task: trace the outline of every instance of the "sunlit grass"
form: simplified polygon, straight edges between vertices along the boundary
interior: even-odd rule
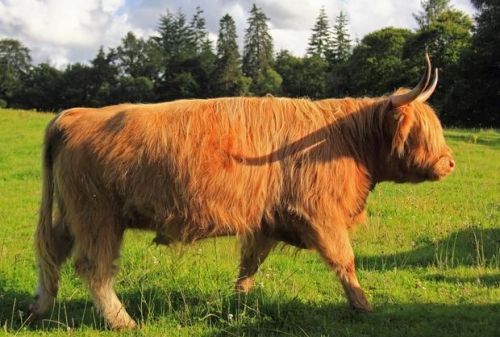
[[[248,297],[239,297],[233,293],[233,283],[237,272],[239,247],[235,238],[220,238],[208,240],[190,246],[158,247],[151,244],[154,234],[134,231],[127,232],[121,258],[121,269],[116,280],[116,289],[131,314],[142,326],[138,331],[117,333],[109,330],[90,302],[88,292],[69,263],[63,268],[60,294],[52,311],[35,325],[24,325],[22,315],[33,294],[36,283],[36,271],[33,253],[33,236],[40,196],[40,149],[44,127],[53,115],[0,109],[0,333],[26,335],[72,335],[93,336],[102,335],[187,336],[429,336],[493,336],[498,333],[500,309],[500,133],[495,130],[446,130],[446,136],[456,156],[457,171],[443,182],[414,185],[381,184],[368,199],[369,224],[358,227],[353,236],[360,281],[374,305],[375,313],[368,315],[356,314],[347,308],[340,284],[314,252],[286,248],[275,251],[258,272],[255,288]]]

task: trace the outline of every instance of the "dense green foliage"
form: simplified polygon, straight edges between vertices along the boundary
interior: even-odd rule
[[[288,51],[284,50],[279,52],[276,58],[275,65],[277,72],[282,75],[283,80],[281,90],[281,94],[285,96],[296,97],[300,97],[321,98],[326,96],[327,88],[327,79],[326,81],[328,63],[319,55],[314,55],[301,58],[291,55]]]
[[[444,111],[442,107],[451,88],[455,87],[455,82],[459,80],[457,72],[459,68],[458,66],[461,54],[469,48],[471,36],[471,30],[473,26],[471,19],[466,15],[458,10],[451,9],[445,10],[435,15],[432,21],[429,19],[429,23],[415,33],[407,42],[405,46],[405,55],[407,67],[415,79],[423,70],[423,67],[421,55],[427,50],[432,57],[432,64],[440,69],[439,75],[440,79],[438,88],[430,101],[442,112],[443,121],[449,124],[456,124],[454,115],[448,111]]]
[[[30,68],[31,59],[28,48],[24,47],[19,41],[12,39],[0,39],[0,100],[5,103],[0,103],[1,105],[5,105],[13,100],[13,96],[19,91],[23,89],[24,84],[22,80],[29,72]]]
[[[497,336],[500,311],[500,132],[495,130],[469,131],[452,129],[446,131],[446,137],[456,156],[457,170],[442,182],[397,185],[385,183],[376,187],[368,201],[369,222],[355,229],[353,236],[359,279],[374,306],[374,314],[356,314],[347,307],[341,285],[315,252],[284,248],[275,250],[256,275],[256,288],[246,297],[238,297],[233,291],[239,256],[236,238],[209,239],[189,246],[160,247],[150,244],[155,234],[132,230],[126,233],[116,284],[117,291],[130,313],[142,326],[135,332],[110,332],[91,303],[88,291],[69,262],[63,269],[60,293],[53,310],[36,324],[25,326],[22,316],[36,288],[36,270],[33,247],[33,237],[40,198],[40,153],[44,127],[54,115],[12,110],[0,110],[0,299],[0,334],[23,336],[308,336],[436,336],[445,337],[468,336]]]
[[[476,19],[476,25],[470,48],[465,49],[460,58],[456,71],[457,75],[455,83],[451,89],[443,110],[447,115],[458,120],[463,124],[468,126],[481,125],[500,125],[500,114],[499,110],[500,104],[500,2],[496,0],[472,0],[480,12]]]
[[[353,45],[348,28],[348,16],[341,10],[332,22],[322,7],[312,29],[305,56],[296,56],[285,50],[275,53],[267,15],[255,3],[251,8],[247,22],[242,57],[238,48],[235,22],[227,13],[220,21],[217,45],[215,51],[209,38],[202,9],[198,7],[190,20],[183,12],[168,12],[160,16],[156,35],[149,38],[139,38],[130,32],[122,40],[120,45],[107,51],[100,49],[94,59],[86,63],[69,64],[65,69],[57,69],[45,63],[33,65],[28,50],[21,42],[10,39],[0,40],[0,108],[5,106],[57,111],[74,106],[99,106],[123,102],[150,102],[171,100],[180,98],[270,94],[297,97],[317,98],[387,94],[400,87],[413,87],[420,77],[424,67],[423,54],[428,50],[434,66],[439,67],[439,85],[430,102],[435,107],[446,125],[489,126],[500,126],[500,6],[497,0],[473,0],[479,12],[474,23],[469,16],[451,6],[449,0],[421,0],[422,10],[414,14],[419,27],[414,31],[393,27],[386,27],[368,34]]]
[[[350,76],[349,81],[349,95],[381,95],[399,86],[406,85],[410,85],[414,82],[418,75],[414,77],[408,75],[407,67],[404,61],[403,55],[405,46],[410,37],[415,34],[410,31],[405,29],[393,28],[386,28],[366,35],[360,43],[355,47],[346,67],[344,69],[346,76]]]

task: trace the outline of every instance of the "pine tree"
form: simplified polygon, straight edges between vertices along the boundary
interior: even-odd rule
[[[195,43],[196,40],[194,36],[193,27],[193,23],[188,24],[185,14],[181,12],[173,13],[167,10],[167,14],[160,17],[160,23],[158,29],[159,37],[155,38],[161,49],[164,60],[167,63],[171,61],[189,57],[196,53],[197,47]]]
[[[128,32],[126,36],[122,39],[121,43],[115,50],[116,61],[120,71],[121,75],[125,75],[135,77],[148,77],[153,80],[155,79],[158,74],[159,62],[159,51],[156,45],[150,40],[145,40],[142,38],[137,38],[132,32]]]
[[[321,8],[315,24],[312,30],[312,34],[309,43],[307,51],[308,55],[313,56],[318,56],[324,59],[330,53],[332,46],[332,37],[330,28],[324,6]]]
[[[418,13],[413,15],[418,24],[420,28],[424,28],[428,26],[432,23],[438,18],[440,14],[447,10],[451,10],[450,0],[421,0],[421,5],[423,10]]]
[[[346,62],[351,54],[352,49],[351,45],[351,41],[347,26],[348,24],[348,17],[342,10],[336,19],[336,21],[333,30],[333,39],[331,55],[331,63],[342,63]]]
[[[117,81],[118,69],[114,63],[114,53],[112,52],[105,54],[102,45],[99,49],[97,54],[91,62],[90,75],[91,73],[91,85],[87,104],[91,106],[101,106],[113,103],[111,95],[111,88],[115,86]]]
[[[256,79],[258,75],[270,67],[273,57],[273,45],[272,38],[270,34],[267,22],[269,19],[263,12],[263,11],[254,4],[250,12],[250,16],[248,20],[249,25],[246,31],[245,37],[243,57],[243,71],[246,76]]]
[[[206,29],[206,23],[205,18],[201,15],[203,15],[203,11],[198,5],[196,8],[196,12],[193,16],[190,23],[190,32],[193,44],[195,48],[196,53],[200,54],[207,50],[207,47],[211,46],[210,41],[209,43],[208,33]]]
[[[218,96],[229,96],[241,94],[242,84],[242,76],[240,55],[238,50],[238,46],[236,41],[237,37],[235,22],[229,14],[225,14],[220,21],[220,25],[217,43],[217,58],[213,78],[214,86],[213,93]]]
[[[250,16],[248,20],[248,27],[246,31],[244,48],[242,69],[245,76],[247,76],[252,79],[251,91],[258,95],[269,93],[277,92],[281,84],[282,80],[279,74],[272,68],[273,58],[273,42],[269,30],[267,22],[270,19],[265,15],[263,11],[254,4],[250,12]]]
[[[157,91],[159,94],[158,100],[194,97],[205,97],[209,94],[208,89],[209,77],[212,72],[213,64],[215,57],[212,50],[212,45],[205,27],[205,19],[202,17],[203,11],[198,7],[191,21],[188,23],[185,15],[181,12],[174,14],[170,12],[160,18],[159,35],[156,40],[162,53],[163,61],[162,77],[157,87]]]

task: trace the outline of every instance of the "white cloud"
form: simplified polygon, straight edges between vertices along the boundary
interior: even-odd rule
[[[69,62],[84,61],[94,56],[100,45],[106,46],[117,43],[126,32],[135,29],[129,23],[126,14],[117,15],[117,10],[125,4],[125,0],[74,0],[70,2],[63,0],[0,0],[0,35],[19,39],[31,49],[35,61],[42,62],[49,61],[53,64],[60,67]]]
[[[128,30],[142,36],[152,35],[157,28],[159,17],[168,10],[176,12],[179,8],[190,18],[198,5],[202,6],[211,38],[216,36],[220,18],[227,12],[236,20],[240,46],[242,45],[249,10],[254,2],[261,7],[270,19],[270,25],[276,51],[286,49],[297,55],[303,55],[307,47],[310,32],[321,7],[324,6],[332,24],[341,9],[348,13],[349,21],[349,29],[352,37],[361,39],[364,35],[374,30],[389,26],[401,27],[413,29],[416,25],[412,14],[420,10],[420,0],[379,0],[375,1],[363,0],[254,0],[70,0],[0,0],[0,37],[9,37],[19,39],[30,48],[35,62],[49,61],[58,67],[62,67],[69,62],[86,61],[94,57],[99,46],[115,47]],[[474,10],[469,0],[452,0],[451,3],[457,8],[471,14]]]

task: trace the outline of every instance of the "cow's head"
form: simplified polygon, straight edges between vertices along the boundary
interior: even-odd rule
[[[429,85],[432,70],[429,58],[426,53],[427,69],[419,84],[414,89],[405,91],[399,90],[389,97],[389,113],[386,117],[391,151],[389,157],[390,179],[399,182],[419,182],[429,180],[438,180],[448,175],[454,170],[455,164],[450,148],[446,144],[440,122],[432,108],[426,102],[436,88],[438,80],[438,70],[435,69],[433,80]]]

